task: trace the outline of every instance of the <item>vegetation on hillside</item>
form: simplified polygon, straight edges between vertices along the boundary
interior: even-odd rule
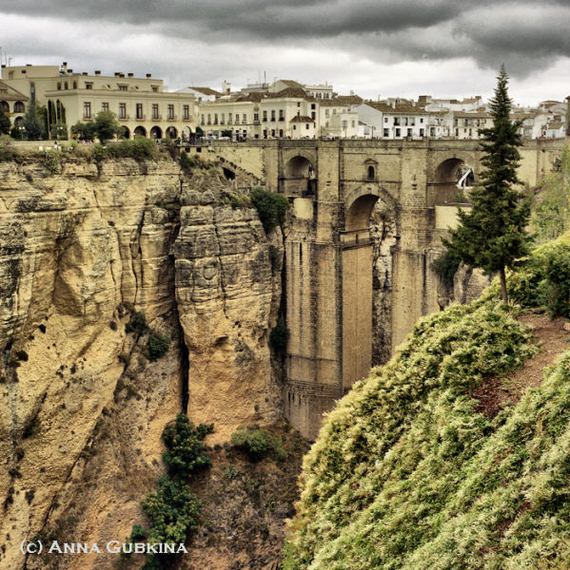
[[[506,406],[496,415],[486,413],[479,403],[476,390],[491,378],[499,378],[519,368],[536,350],[529,331],[515,319],[517,309],[499,303],[499,284],[495,284],[482,299],[465,306],[456,305],[419,321],[404,345],[387,365],[373,370],[369,378],[357,384],[328,417],[317,441],[305,459],[298,513],[291,525],[284,565],[285,570],[344,570],[397,569],[563,568],[570,560],[570,544],[567,539],[570,521],[569,480],[570,434],[570,351],[549,371],[540,387],[527,391],[519,402]],[[563,239],[538,249],[525,264],[524,273],[511,273],[508,284],[518,302],[527,306],[542,305],[551,298],[547,291],[556,287],[556,298],[568,301],[570,289],[559,275],[569,262],[568,242]],[[556,302],[550,311],[565,314],[565,304]]]
[[[254,188],[250,194],[251,203],[256,208],[261,222],[267,235],[276,227],[284,224],[286,213],[289,207],[288,200],[284,196],[258,188]]]
[[[167,475],[159,479],[156,490],[149,493],[142,502],[142,509],[148,520],[148,529],[138,524],[132,527],[131,542],[145,542],[177,545],[186,542],[190,531],[198,525],[201,505],[188,486],[188,478],[211,463],[203,442],[206,436],[213,431],[213,426],[209,425],[194,426],[184,414],[179,414],[175,421],[166,426],[162,436],[166,449],[162,457],[167,468]],[[157,554],[149,556],[145,569],[166,567],[173,562],[174,554]]]
[[[544,178],[539,187],[532,210],[531,223],[532,229],[538,243],[542,243],[553,239],[570,230],[570,146],[566,146],[560,159],[555,166],[554,172]]]
[[[500,69],[494,96],[490,103],[493,126],[480,131],[484,138],[481,146],[484,154],[481,161],[484,169],[481,175],[481,183],[470,192],[472,209],[458,211],[459,225],[456,229],[450,230],[450,240],[444,240],[444,245],[457,257],[470,266],[481,268],[489,273],[498,273],[501,281],[501,295],[504,301],[508,302],[508,292],[506,284],[506,269],[513,266],[514,262],[528,252],[529,239],[526,229],[530,214],[529,204],[522,192],[516,187],[521,184],[516,174],[520,159],[518,147],[522,145],[521,137],[518,131],[521,124],[511,121],[512,103],[508,94],[508,76],[504,68]]]

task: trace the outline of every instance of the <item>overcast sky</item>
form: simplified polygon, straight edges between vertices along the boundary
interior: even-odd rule
[[[58,64],[66,60],[74,71],[133,72],[163,78],[171,89],[190,85],[208,85],[217,89],[225,78],[238,88],[261,77],[295,79],[304,83],[331,82],[339,93],[355,92],[366,98],[395,96],[416,97],[421,94],[458,97],[479,94],[487,98],[494,87],[496,70],[503,61],[512,77],[511,94],[518,103],[531,104],[546,99],[563,99],[570,94],[570,0],[477,0],[231,0],[0,0],[0,45],[12,58],[12,64]]]

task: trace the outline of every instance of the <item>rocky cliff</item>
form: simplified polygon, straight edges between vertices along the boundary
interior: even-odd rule
[[[160,474],[161,433],[165,424],[186,407],[192,420],[216,424],[212,442],[225,440],[239,424],[271,422],[277,415],[278,397],[270,366],[268,334],[278,315],[283,244],[278,231],[268,240],[253,208],[232,208],[228,183],[216,168],[195,168],[191,175],[182,174],[177,163],[167,158],[144,162],[126,159],[96,163],[70,154],[60,165],[42,156],[0,163],[0,348],[2,352],[0,398],[0,487],[2,506],[0,568],[22,568],[25,560],[19,549],[20,541],[37,536],[68,536],[85,542],[125,538],[139,513],[139,501]],[[126,332],[125,326],[136,312],[142,313],[154,332],[172,340],[167,354],[155,362],[149,355],[147,332]],[[66,568],[109,568],[105,558],[65,557]],[[45,559],[28,557],[27,568],[46,567]]]

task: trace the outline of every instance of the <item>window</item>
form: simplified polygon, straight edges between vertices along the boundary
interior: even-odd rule
[[[141,103],[137,103],[136,106],[136,119],[138,120],[142,120],[144,119],[143,110],[143,104]]]
[[[242,117],[242,121],[244,124],[247,123],[247,114],[244,113]]]
[[[203,113],[201,116],[201,125],[205,125],[205,116]]]
[[[124,84],[119,84],[118,87],[119,90],[122,91],[126,91],[128,90],[128,86]]]
[[[368,180],[375,180],[375,170],[374,166],[370,165],[367,170],[367,176]]]
[[[214,115],[214,125],[217,125],[218,123],[218,115],[216,112]]]
[[[420,118],[419,121],[421,123],[425,122],[424,121],[424,118]]]
[[[207,117],[207,124],[210,125],[211,125],[211,114],[208,114]]]
[[[168,120],[174,120],[175,118],[174,108],[174,104],[168,104]]]
[[[397,137],[401,137],[401,130],[400,128],[396,128],[395,131],[395,136]]]
[[[383,134],[384,138],[389,138],[390,130],[388,128],[384,128],[383,130]]]
[[[407,128],[407,137],[412,137],[413,131],[413,129],[411,128]]]
[[[220,124],[223,125],[225,124],[225,113],[221,113],[220,116]]]
[[[388,123],[388,119],[389,121],[388,117],[384,117],[384,122],[387,123]]]
[[[399,126],[400,124],[400,119],[399,117],[395,117],[394,120],[394,124],[395,126]]]
[[[311,117],[313,120],[316,119],[316,112],[314,111],[311,112]]]
[[[184,106],[183,104],[183,120],[190,120],[190,109],[189,105],[185,104]],[[202,117],[203,119],[203,114]]]
[[[157,104],[152,104],[152,116],[153,120],[157,120],[160,119],[159,112],[159,105]]]
[[[259,113],[254,113],[254,122],[259,122]],[[237,115],[238,117],[240,116],[238,115]]]
[[[325,109],[325,117],[327,117],[328,119],[330,111],[327,107],[327,109]]]
[[[14,113],[24,113],[24,108],[25,110],[24,103],[20,101],[16,101],[14,105]]]
[[[68,81],[64,82],[64,89],[67,90],[68,90],[68,82],[66,82]]]
[[[91,82],[86,82],[85,85],[85,89],[88,90],[92,90],[93,88],[93,83]],[[74,89],[78,88],[77,87],[77,83],[75,81],[74,83]]]
[[[273,121],[273,123],[276,119],[276,112],[275,110],[271,110],[271,121]]]
[[[233,117],[232,113],[228,113],[228,125],[232,125],[232,117]]]
[[[279,112],[279,121],[284,121],[285,119],[285,113],[283,109],[280,109]]]
[[[126,103],[119,103],[119,119],[125,119],[127,118],[126,107]]]
[[[316,109],[316,104],[314,103],[311,104],[311,108],[312,110]]]
[[[419,133],[420,137],[424,137],[424,130],[422,127],[420,130],[419,128]]]
[[[236,125],[240,123],[240,116],[237,112],[235,115],[235,123]]]
[[[310,129],[309,128],[309,124],[304,125],[306,126],[306,130]]]
[[[61,82],[58,82],[57,85],[57,90],[61,90],[62,85]]]
[[[266,122],[267,120],[267,112],[265,109],[263,112],[263,119],[262,117],[263,122]]]
[[[86,119],[91,119],[91,103],[89,102],[84,102],[83,107],[83,118]]]
[[[156,85],[152,85],[151,88],[153,92],[157,92],[159,91],[159,87]]]
[[[109,103],[107,102],[103,102],[101,108],[102,111],[104,112],[108,112],[109,110]]]

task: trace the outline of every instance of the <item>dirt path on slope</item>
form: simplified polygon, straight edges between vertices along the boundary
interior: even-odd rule
[[[529,388],[539,386],[543,379],[544,368],[554,363],[558,356],[570,348],[570,320],[562,318],[551,319],[545,314],[538,314],[528,313],[520,316],[519,321],[532,329],[535,341],[540,348],[539,352],[525,363],[523,367],[504,377],[498,378],[492,378],[486,381],[473,392],[473,397],[480,402],[476,409],[490,417],[494,417],[505,407],[519,401],[523,395]]]

